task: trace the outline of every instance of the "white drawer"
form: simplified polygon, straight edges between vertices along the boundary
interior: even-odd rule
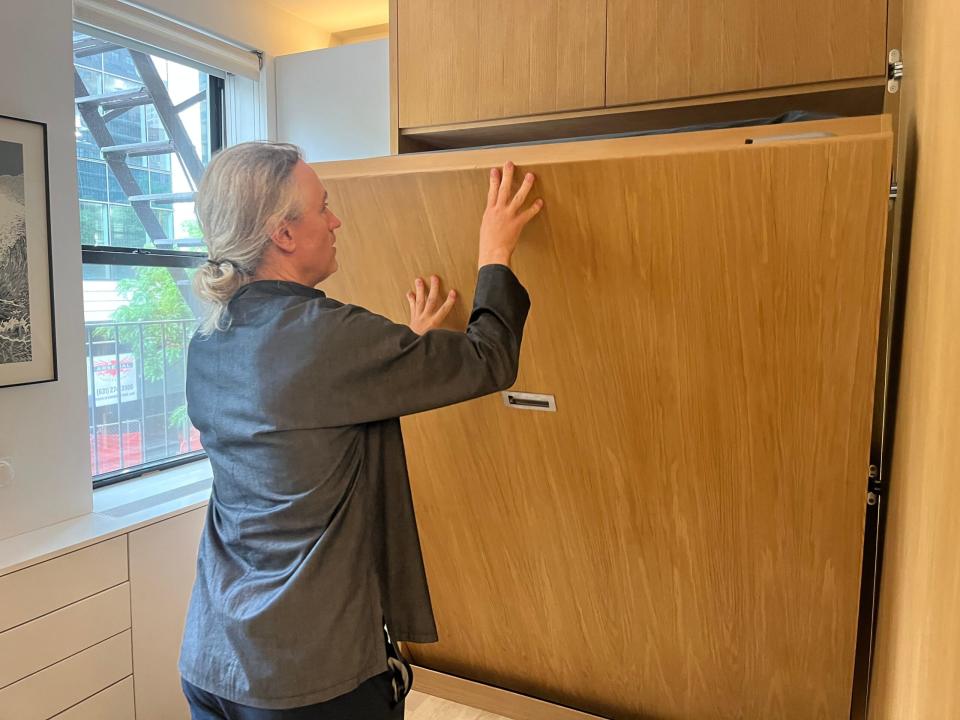
[[[129,582],[115,587],[7,631],[0,634],[0,689],[107,639],[131,627]]]
[[[75,706],[55,716],[52,720],[135,720],[133,678],[129,677]]]
[[[121,536],[23,569],[0,577],[0,632],[29,621],[124,582],[128,579],[127,536]]]
[[[46,720],[80,703],[132,674],[131,632],[127,630],[122,633],[0,690],[0,720]]]

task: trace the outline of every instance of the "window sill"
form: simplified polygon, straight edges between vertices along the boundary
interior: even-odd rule
[[[93,512],[0,541],[0,576],[30,565],[133,531],[137,529],[204,506],[209,500],[212,477],[212,471],[208,460],[204,459],[192,463],[160,471],[93,491]]]

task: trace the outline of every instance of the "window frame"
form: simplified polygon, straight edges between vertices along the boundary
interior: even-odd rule
[[[186,269],[198,268],[207,258],[207,253],[203,251],[166,248],[148,248],[81,244],[82,268],[88,265],[140,267],[160,267]],[[212,74],[208,68],[166,57],[162,52],[154,52],[150,53],[172,61],[192,66],[207,76],[207,96],[204,101],[207,107],[209,150],[211,156],[224,147],[226,139],[225,116],[225,78],[218,74]],[[94,490],[161,470],[187,464],[206,458],[206,453],[201,449],[142,463],[131,467],[93,475],[92,482]],[[123,49],[145,51],[136,44],[128,42],[122,45]],[[91,28],[75,23],[74,30],[87,35]],[[106,169],[108,199],[112,171],[107,164]],[[88,358],[93,355],[93,343],[88,339],[89,347],[84,350]],[[122,448],[124,434],[121,427],[117,437]],[[171,162],[179,162],[178,154],[170,154]],[[92,440],[92,452],[98,452],[97,443]],[[91,438],[96,436],[96,418]],[[77,162],[86,159],[77,154]],[[149,173],[150,168],[148,163],[143,169]],[[78,202],[78,215],[82,206]],[[118,394],[118,408],[121,401]],[[148,187],[144,192],[151,192]]]

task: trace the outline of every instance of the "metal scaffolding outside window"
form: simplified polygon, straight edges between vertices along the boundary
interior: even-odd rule
[[[76,31],[73,37],[77,166],[84,287],[85,334],[90,460],[95,487],[203,457],[198,435],[187,418],[185,392],[186,350],[200,310],[189,288],[194,269],[206,258],[206,249],[193,209],[194,195],[209,157],[223,144],[223,78],[119,43]]]

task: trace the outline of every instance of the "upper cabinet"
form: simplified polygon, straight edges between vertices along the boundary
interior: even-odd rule
[[[899,47],[899,0],[552,0],[391,0],[391,131],[394,150],[405,152],[646,130],[774,116],[795,109],[842,116],[877,114],[886,108],[887,49]]]
[[[415,127],[602,107],[604,103],[606,0],[396,0],[396,55],[400,127]]]
[[[887,0],[700,0],[607,0],[606,104],[610,106],[880,76],[886,73],[885,59]]]

